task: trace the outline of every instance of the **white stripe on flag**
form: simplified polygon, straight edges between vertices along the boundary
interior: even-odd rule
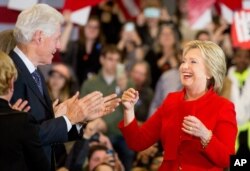
[[[134,1],[135,0],[122,0],[122,2],[124,5],[124,6],[128,12],[130,16],[137,16],[140,12],[140,11],[137,5]]]

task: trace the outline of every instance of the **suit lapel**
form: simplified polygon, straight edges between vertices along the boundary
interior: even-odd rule
[[[33,92],[38,98],[45,107],[50,111],[51,111],[51,104],[50,105],[45,101],[47,101],[45,97],[43,97],[38,88],[28,69],[18,55],[13,51],[12,52],[11,50],[10,55],[12,59],[15,64],[18,71],[18,74],[22,76],[24,79],[24,81],[26,84]],[[43,89],[46,89],[46,85],[45,85],[43,76],[41,74],[42,79]],[[45,90],[46,94],[48,96],[47,90]]]

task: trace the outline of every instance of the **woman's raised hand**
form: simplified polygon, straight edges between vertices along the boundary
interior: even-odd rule
[[[124,91],[123,95],[122,96],[122,103],[124,107],[125,110],[133,110],[134,106],[137,102],[139,98],[139,94],[138,91],[134,90],[136,89],[130,88],[128,90]]]

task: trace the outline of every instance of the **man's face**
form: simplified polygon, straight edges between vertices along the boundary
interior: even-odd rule
[[[147,71],[148,73],[146,65],[142,64],[137,64],[137,66],[136,64],[132,70],[131,75],[131,77],[132,79],[136,85],[137,86],[141,86],[146,82],[147,76]]]
[[[247,50],[241,50],[234,56],[234,60],[237,70],[237,71],[242,72],[248,68],[250,64],[250,58],[249,54],[250,54]]]
[[[60,26],[58,26],[55,33],[49,36],[45,35],[47,34],[42,33],[40,37],[40,42],[37,49],[37,63],[38,65],[42,65],[51,64],[53,57],[57,50],[60,49],[61,44],[60,41],[60,37],[61,33]]]
[[[116,69],[118,62],[119,64],[120,58],[120,54],[116,53],[109,53],[109,51],[106,55],[101,57],[101,62],[103,70],[107,73],[111,75],[113,75],[116,73]]]

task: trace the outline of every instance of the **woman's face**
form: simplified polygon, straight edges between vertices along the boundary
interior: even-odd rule
[[[66,80],[63,76],[56,72],[52,73],[49,77],[49,83],[48,81],[49,86],[52,91],[58,91],[62,90],[62,89],[65,85],[66,84]]]
[[[201,90],[206,89],[207,80],[209,77],[207,70],[205,66],[205,62],[199,49],[195,48],[188,51],[184,57],[183,56],[182,62],[179,69],[180,73],[180,76],[182,84],[187,90]]]
[[[166,27],[166,26],[162,28],[159,39],[160,45],[162,45],[164,47],[173,47],[173,46],[175,43],[175,39],[172,29],[170,27]]]
[[[93,19],[89,21],[86,25],[84,29],[85,35],[86,38],[92,40],[97,39],[99,35],[100,31],[100,25],[98,21],[94,19]]]

